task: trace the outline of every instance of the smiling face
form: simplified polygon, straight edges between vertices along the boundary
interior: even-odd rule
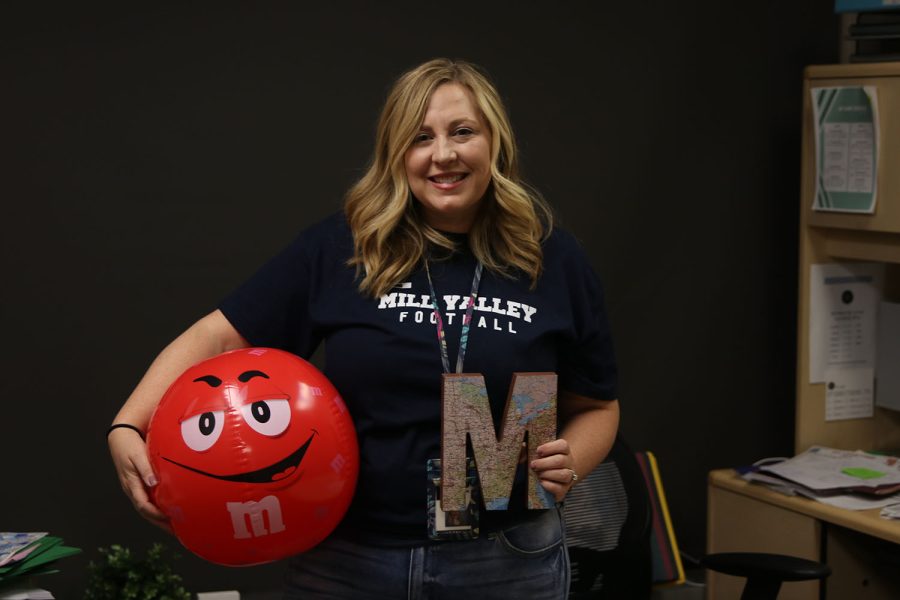
[[[405,155],[406,174],[411,192],[421,204],[425,221],[437,229],[450,232],[467,232],[471,228],[491,180],[491,132],[469,90],[459,83],[445,83],[436,88],[431,97],[420,129]]]
[[[271,483],[285,480],[296,472],[316,433],[314,428],[304,432],[304,425],[296,422],[292,428],[292,396],[272,382],[270,375],[260,369],[251,369],[223,381],[218,375],[208,374],[202,375],[185,384],[185,392],[194,398],[184,406],[184,413],[179,419],[182,445],[176,444],[161,455],[162,459],[180,467],[204,476],[224,481],[254,483]],[[217,443],[226,428],[232,432],[249,426],[243,433],[253,451],[245,456],[239,472],[226,472],[230,449]]]
[[[352,497],[358,471],[358,449],[352,422],[340,395],[320,372],[300,358],[279,350],[253,348],[225,353],[191,367],[174,382],[160,402],[150,424],[147,441],[151,463],[160,483],[151,490],[153,502],[168,516],[179,540],[189,549],[209,561],[230,565],[250,565],[275,560],[306,550],[325,538],[342,518]]]

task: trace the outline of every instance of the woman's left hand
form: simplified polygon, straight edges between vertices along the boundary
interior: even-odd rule
[[[562,501],[577,479],[576,472],[573,467],[575,463],[569,443],[564,439],[560,438],[539,446],[536,450],[538,458],[530,462],[530,467],[538,476],[542,487],[553,495],[557,503]]]

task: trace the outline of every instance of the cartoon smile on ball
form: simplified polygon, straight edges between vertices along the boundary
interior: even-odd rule
[[[297,471],[318,430],[310,428],[311,434],[299,445],[298,435],[287,435],[291,422],[291,398],[271,382],[269,375],[259,369],[241,372],[234,381],[224,381],[215,375],[208,374],[195,378],[192,382],[198,386],[196,398],[185,409],[185,418],[180,419],[181,438],[184,443],[181,454],[185,457],[160,456],[163,460],[198,474],[223,481],[249,483],[271,483],[285,480]],[[215,452],[215,445],[228,426],[239,431],[246,424],[259,435],[255,443],[246,443],[242,448],[248,466],[263,463],[263,466],[236,473],[220,474],[194,466],[200,463],[221,467],[234,461],[221,461]],[[277,442],[272,447],[261,442],[267,438]],[[284,445],[293,442],[291,446]]]
[[[167,457],[161,457],[165,460],[185,469],[210,477],[226,481],[253,483],[268,483],[281,480],[289,476],[297,469],[314,437],[318,432],[314,430],[308,439],[297,451],[278,462],[267,467],[248,472],[228,475],[219,475],[207,472],[178,462]]]

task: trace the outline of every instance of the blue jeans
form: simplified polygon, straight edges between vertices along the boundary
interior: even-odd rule
[[[537,512],[526,521],[495,533],[483,534],[476,540],[438,543],[410,548],[392,548],[366,545],[332,536],[315,548],[291,559],[285,583],[285,600],[333,599],[350,600],[394,599],[399,600],[510,600],[514,599],[543,600],[564,600],[568,593],[570,574],[562,522],[558,509]]]

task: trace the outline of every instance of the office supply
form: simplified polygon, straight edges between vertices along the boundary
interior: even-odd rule
[[[900,492],[900,461],[894,457],[873,454],[857,451],[847,451],[819,446],[814,446],[808,450],[792,458],[773,465],[763,466],[761,470],[799,484],[815,492],[855,492],[876,494]]]
[[[868,10],[847,16],[841,21],[845,23],[845,39],[853,43],[855,51],[847,57],[852,62],[895,61],[900,53],[900,10],[877,9],[872,11]],[[893,0],[895,4],[894,8],[900,8],[900,4]],[[855,20],[854,24],[849,22]]]
[[[53,600],[54,596],[48,591],[40,588],[28,587],[17,587],[19,586],[7,589],[0,589],[0,600]]]
[[[648,493],[651,510],[651,536],[650,541],[652,562],[653,584],[680,584],[685,582],[685,575],[664,492],[657,462],[652,452],[645,451],[636,453],[636,458],[641,470]]]
[[[56,562],[60,559],[82,552],[77,548],[63,546],[61,538],[43,533],[8,533],[0,533],[0,537],[7,545],[6,561],[0,568],[0,588],[7,591],[14,588],[21,588],[14,597],[51,597],[40,595],[45,591],[33,588],[23,583],[32,576],[56,572]],[[20,595],[33,593],[37,595],[33,595]],[[0,593],[0,598],[5,597]]]
[[[38,547],[33,543],[48,534],[45,532],[0,532],[0,567],[16,560],[20,560],[32,549]]]
[[[788,496],[802,496],[832,506],[849,510],[867,510],[886,507],[900,502],[900,493],[896,492],[888,495],[863,494],[852,492],[817,492],[800,484],[784,479],[753,470],[749,471],[738,470],[740,477],[746,481],[762,485],[769,489]]]
[[[843,473],[859,479],[867,480],[870,479],[877,479],[885,476],[886,473],[867,468],[868,467],[846,467],[840,470]]]

